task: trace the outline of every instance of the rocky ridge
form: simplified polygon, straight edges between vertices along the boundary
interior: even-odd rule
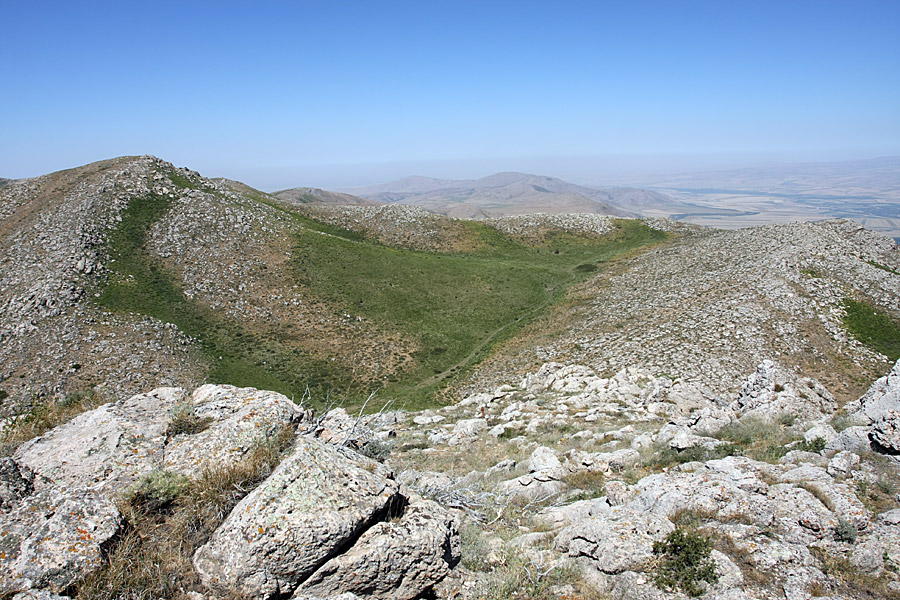
[[[296,430],[279,466],[239,501],[191,555],[198,583],[182,590],[189,598],[221,598],[236,593],[248,598],[417,598],[428,591],[438,598],[492,598],[512,580],[525,597],[675,598],[672,590],[658,583],[656,545],[676,530],[693,532],[710,541],[717,580],[703,586],[710,599],[900,597],[900,426],[900,362],[856,401],[841,408],[823,385],[766,360],[747,376],[736,395],[709,400],[691,384],[630,367],[607,379],[585,366],[549,363],[518,381],[464,398],[453,406],[418,413],[384,412],[358,418],[339,408],[318,417],[277,393],[206,384],[189,395],[179,388],[164,388],[94,409],[26,444],[0,465],[2,551],[0,585],[5,592],[78,594],[81,579],[103,565],[125,523],[118,507],[162,471],[192,478],[240,464],[259,442],[287,429]],[[374,444],[393,449],[384,465],[369,458]],[[181,425],[188,412],[195,420],[193,429]]]
[[[684,227],[675,229],[680,236],[673,243],[642,254],[577,286],[570,293],[571,301],[484,362],[468,390],[498,383],[504,374],[534,370],[547,361],[560,361],[584,364],[601,373],[612,374],[630,366],[691,381],[711,397],[735,392],[742,375],[769,357],[823,382],[843,401],[854,400],[889,364],[886,359],[849,336],[842,322],[845,298],[861,298],[893,315],[900,314],[900,251],[893,241],[846,220],[815,223],[795,223],[729,231]],[[661,219],[652,226],[664,227],[668,222]]]
[[[764,361],[733,395],[709,399],[690,382],[660,377],[642,369],[626,368],[611,377],[600,377],[587,366],[550,363],[519,381],[469,396],[456,405],[421,414],[397,429],[397,449],[391,459],[411,488],[458,508],[464,527],[463,566],[455,582],[465,597],[479,598],[503,577],[513,577],[507,567],[517,559],[546,574],[544,584],[531,586],[555,597],[579,597],[587,589],[616,598],[673,598],[654,583],[659,562],[653,547],[675,530],[696,531],[711,541],[718,582],[705,585],[708,599],[900,597],[900,454],[881,439],[895,440],[899,363],[857,401],[839,410],[834,398],[818,381],[803,378],[771,361]],[[551,577],[552,567],[574,570],[562,582]],[[484,553],[480,558],[467,557],[466,548]]]
[[[163,388],[97,408],[25,444],[0,464],[2,507],[0,514],[0,593],[78,593],[81,579],[103,566],[108,552],[124,532],[125,522],[120,510],[155,480],[199,480],[242,464],[258,445],[284,432],[296,430],[279,466],[256,488],[249,491],[192,557],[199,579],[214,594],[240,593],[249,598],[276,598],[291,595],[360,593],[373,598],[416,598],[439,582],[459,560],[458,525],[445,509],[404,489],[386,467],[340,444],[330,444],[317,440],[311,414],[278,393],[206,384],[189,395],[181,388]],[[185,411],[190,412],[192,427],[185,426]]]

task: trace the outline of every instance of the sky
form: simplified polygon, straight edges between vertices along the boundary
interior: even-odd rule
[[[192,2],[2,1],[5,22],[0,50],[0,177],[28,177],[120,155],[152,154],[210,176],[228,176],[267,191],[297,186],[341,187],[381,182],[413,174],[437,177],[478,177],[502,170],[518,170],[596,182],[614,174],[745,166],[764,161],[841,160],[900,154],[900,1],[845,0],[587,1],[452,1]]]

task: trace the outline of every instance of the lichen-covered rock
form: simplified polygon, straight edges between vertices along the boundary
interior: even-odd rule
[[[608,574],[614,574],[639,569],[652,557],[653,542],[664,539],[667,534],[674,530],[674,526],[667,518],[626,506],[612,506],[604,513],[573,524],[563,529],[556,537],[555,544],[558,549],[573,557],[586,556],[593,560],[597,569]]]
[[[765,419],[772,419],[784,414],[798,418],[802,422],[820,420],[836,410],[837,404],[832,395],[819,383],[810,379],[801,379],[785,370],[772,361],[764,360],[742,386],[738,399],[730,407],[741,417],[752,416]]]
[[[900,360],[898,360],[888,375],[880,378],[872,384],[865,394],[856,401],[848,404],[844,409],[854,417],[861,420],[866,424],[870,424],[880,419],[890,411],[900,410]]]
[[[68,596],[61,596],[45,590],[28,590],[15,594],[12,598],[12,600],[70,600]]]
[[[12,509],[23,499],[31,494],[34,490],[34,473],[26,466],[20,464],[7,457],[0,459],[0,512],[7,512]]]
[[[117,492],[134,483],[143,475],[158,467],[162,462],[166,430],[171,418],[171,409],[185,399],[185,392],[179,388],[159,388],[146,394],[140,394],[118,402],[107,404],[83,414],[41,436],[22,445],[14,455],[16,462],[27,466],[46,480],[65,487],[90,487],[111,493]]]
[[[326,443],[349,446],[358,450],[376,438],[372,430],[358,419],[350,416],[344,408],[335,408],[327,413],[318,425],[315,434],[319,439]]]
[[[103,494],[90,490],[67,490],[52,485],[25,498],[12,510],[0,516],[0,594],[34,588],[45,588],[58,593],[99,566],[101,562],[103,546],[121,529],[121,517],[114,503]]]
[[[283,395],[276,392],[222,385],[207,384],[194,391],[189,406],[195,418],[209,421],[203,429],[195,433],[185,433],[172,437],[165,445],[163,468],[190,477],[198,477],[206,468],[221,468],[236,463],[256,444],[268,437],[273,436],[283,427],[294,426],[307,416],[304,410]]]
[[[891,454],[900,454],[900,410],[889,410],[884,413],[872,426],[870,437],[879,449]]]
[[[328,561],[300,586],[294,598],[309,594],[327,597],[349,592],[368,598],[387,600],[410,600],[417,597],[445,577],[449,571],[460,560],[460,547],[457,523],[447,512],[434,502],[424,500],[410,505],[399,520],[379,523],[365,532],[349,551]]]
[[[205,545],[198,549],[192,562],[205,585],[222,592],[234,591],[256,598],[270,598],[290,594],[308,577],[338,552],[348,547],[373,524],[382,520],[400,500],[399,485],[386,468],[345,448],[324,444],[318,440],[301,437],[297,441],[293,453],[281,463],[268,479],[243,499]]]

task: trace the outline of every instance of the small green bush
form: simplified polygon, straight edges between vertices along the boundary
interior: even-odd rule
[[[202,418],[197,415],[190,404],[185,403],[177,406],[173,412],[173,416],[166,430],[166,436],[168,440],[176,435],[185,434],[189,435],[199,433],[208,428],[213,419],[209,417]]]
[[[653,554],[661,557],[654,580],[659,588],[667,591],[678,590],[691,596],[699,596],[705,592],[705,587],[701,583],[715,584],[719,578],[715,564],[709,557],[713,545],[708,539],[693,531],[677,528],[663,541],[654,542]]]
[[[359,449],[359,453],[378,462],[384,462],[389,456],[392,450],[393,446],[392,444],[378,440],[371,440],[365,444]]]
[[[858,534],[856,526],[848,520],[841,518],[835,528],[835,532],[834,536],[836,541],[845,542],[852,544],[856,542]]]
[[[809,441],[802,441],[795,445],[794,449],[808,452],[821,453],[825,449],[826,441],[824,438],[819,437]]]

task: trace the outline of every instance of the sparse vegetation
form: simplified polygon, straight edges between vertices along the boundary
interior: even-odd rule
[[[679,590],[691,596],[698,596],[706,592],[702,583],[715,584],[719,578],[715,564],[709,557],[712,547],[710,540],[695,531],[677,528],[662,541],[654,542],[653,553],[660,558],[654,579],[657,586],[665,590]]]
[[[176,406],[166,431],[166,435],[167,439],[182,434],[194,434],[199,433],[206,429],[213,420],[211,417],[199,417],[195,412],[192,405],[186,403]]]
[[[734,422],[721,429],[716,435],[720,439],[731,442],[740,448],[740,453],[755,460],[770,462],[775,462],[789,451],[786,445],[796,438],[789,434],[779,419],[766,420],[753,418],[744,418],[743,420]]]
[[[879,269],[896,275],[900,275],[900,272],[892,268],[872,260],[867,260],[866,262],[871,265]]]
[[[892,362],[900,359],[900,325],[889,315],[864,302],[848,298],[843,301],[843,306],[845,310],[844,324],[848,331],[859,341],[872,349],[885,355]]]
[[[383,463],[390,455],[393,448],[393,444],[379,440],[373,440],[368,442],[360,448],[359,452],[364,456]]]
[[[837,541],[853,544],[857,541],[858,534],[856,526],[845,518],[840,518],[835,528],[834,537]]]
[[[900,592],[893,590],[888,586],[890,579],[885,576],[875,577],[864,572],[851,563],[849,559],[831,554],[822,548],[811,546],[810,551],[819,562],[819,568],[829,579],[832,584],[831,595],[869,600],[882,599],[896,600],[900,599]]]
[[[195,549],[203,544],[241,498],[269,475],[281,459],[293,438],[293,429],[285,428],[276,436],[263,440],[237,464],[227,468],[204,472],[200,479],[187,481],[175,474],[164,472],[153,472],[123,496],[120,509],[126,521],[125,533],[110,551],[105,565],[66,592],[70,597],[87,600],[111,600],[125,598],[185,598],[188,591],[202,589],[191,564],[191,557]]]
[[[815,453],[820,453],[824,450],[827,443],[824,438],[819,437],[809,441],[803,440],[794,445],[792,449]]]
[[[57,426],[69,421],[83,412],[94,408],[102,404],[103,398],[98,394],[92,391],[72,394],[62,399],[57,400],[53,399],[33,404],[28,411],[13,418],[11,422],[0,432],[0,456],[11,456],[19,446],[25,442],[41,435]]]
[[[171,505],[177,498],[185,493],[191,483],[185,476],[165,470],[156,470],[151,472],[124,493],[123,497],[126,503],[136,510],[150,512],[157,512]]]

